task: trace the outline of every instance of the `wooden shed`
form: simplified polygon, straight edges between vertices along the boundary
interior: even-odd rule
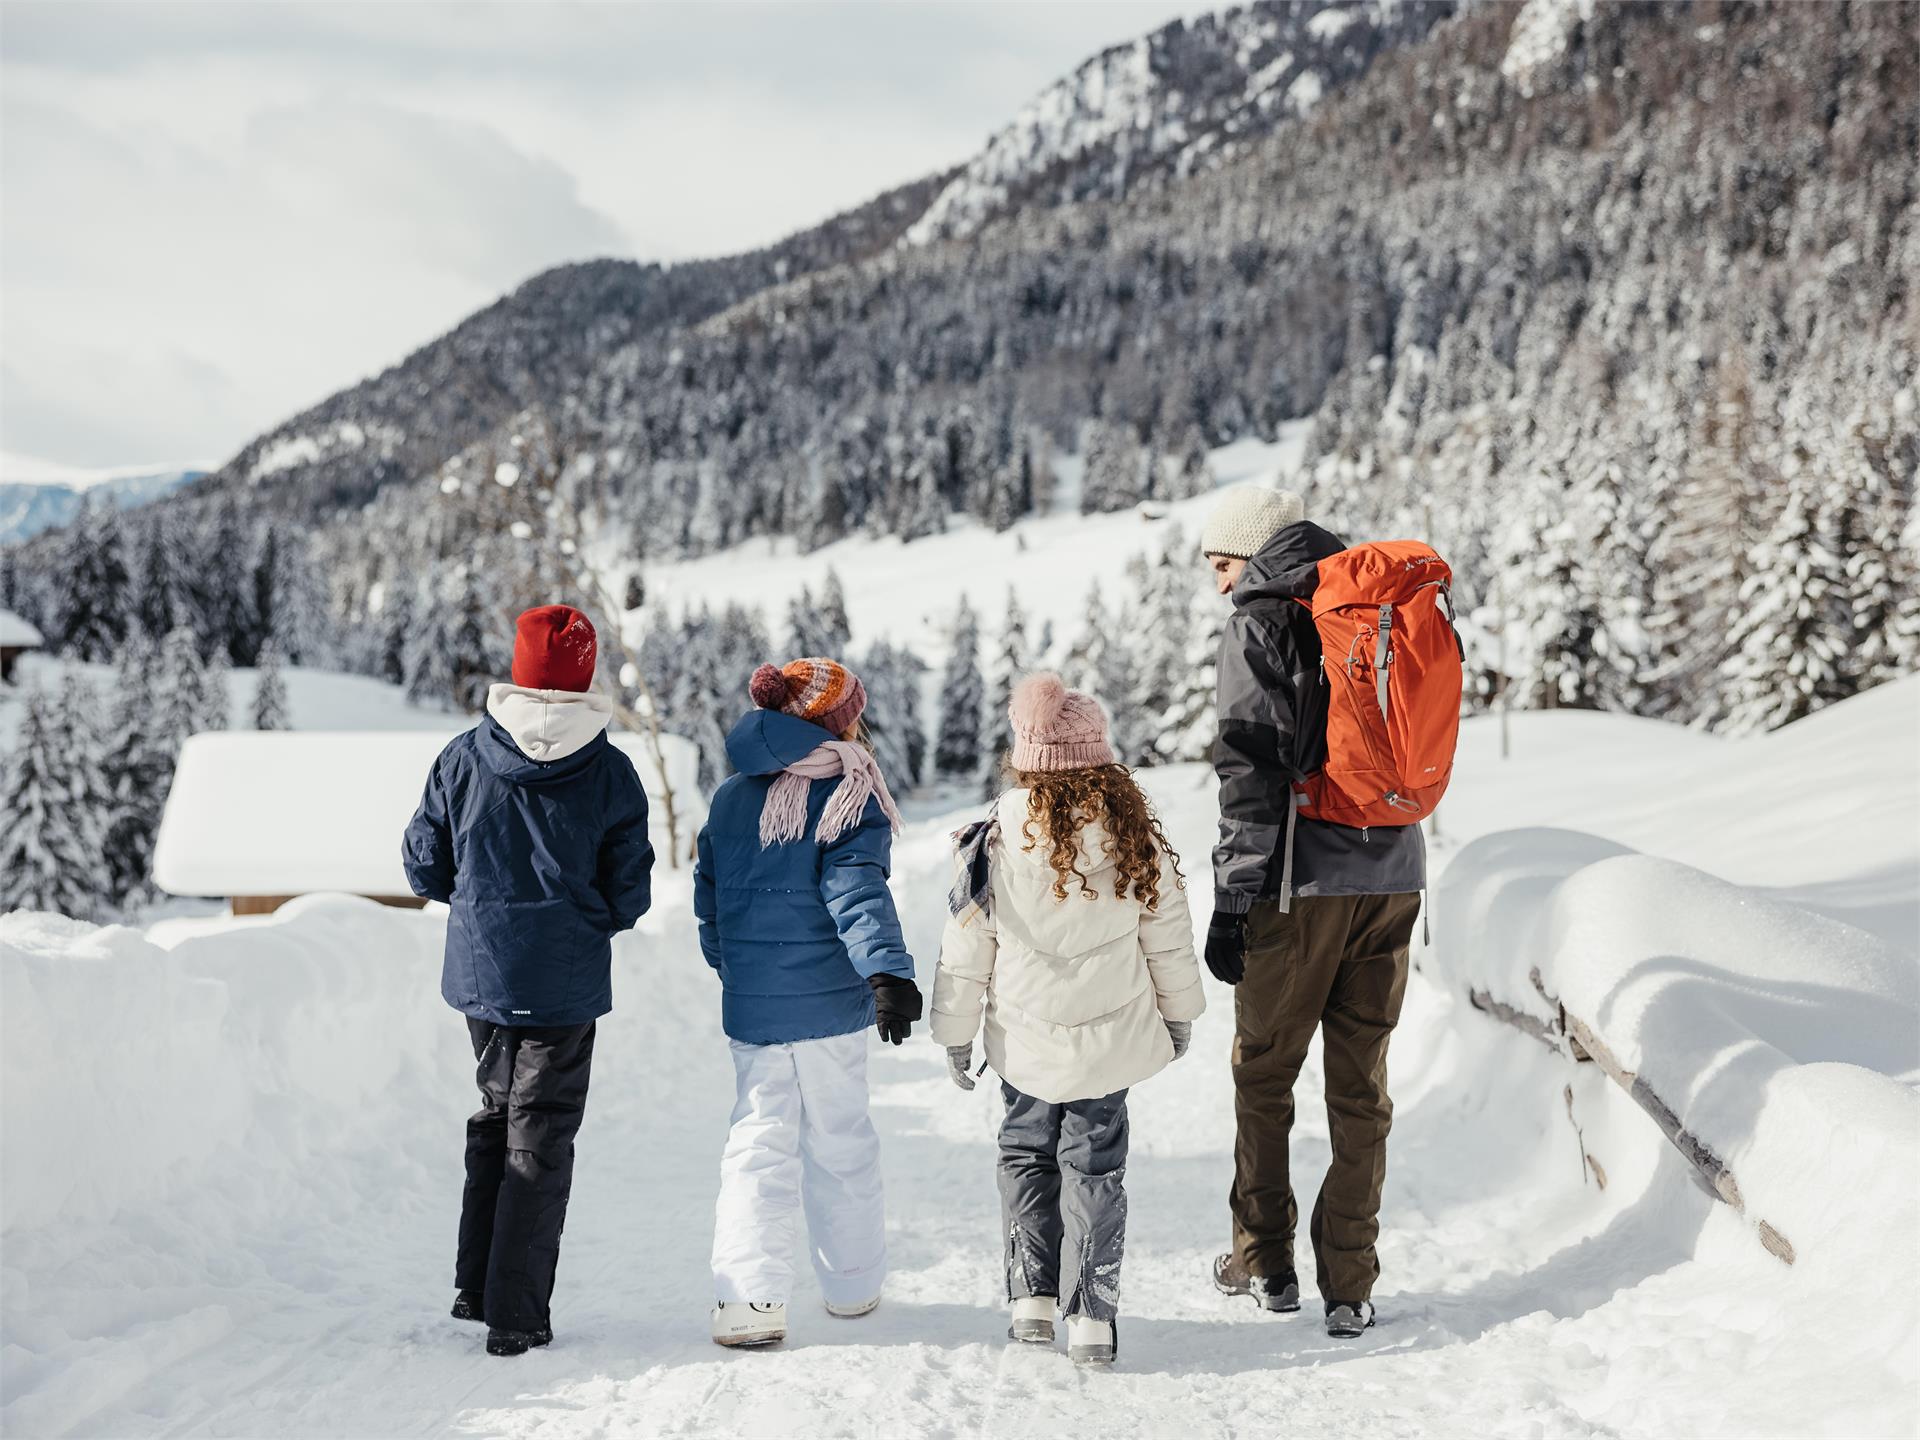
[[[297,895],[326,891],[363,895],[387,904],[416,907],[423,903],[410,894],[401,860],[401,841],[433,762],[454,731],[327,732],[317,731],[234,731],[194,734],[183,745],[157,837],[152,875],[159,888],[172,895],[228,898],[234,914],[266,914]],[[690,812],[696,812],[693,747],[676,737],[663,737],[676,788],[684,853]],[[614,743],[631,756],[651,801],[654,843],[664,869],[668,850],[654,767],[639,737],[616,733]]]
[[[11,683],[18,659],[26,651],[40,648],[44,642],[41,633],[24,618],[9,610],[0,609],[0,683]]]

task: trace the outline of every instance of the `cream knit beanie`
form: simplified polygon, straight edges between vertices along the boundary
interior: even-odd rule
[[[1228,489],[1209,515],[1202,530],[1201,553],[1247,559],[1258,553],[1281,529],[1305,519],[1304,502],[1296,492],[1250,484]]]

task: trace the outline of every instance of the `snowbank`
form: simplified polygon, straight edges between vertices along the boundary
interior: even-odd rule
[[[1592,1028],[1625,1070],[1642,1080],[1735,1175],[1748,1215],[1788,1237],[1799,1263],[1841,1274],[1875,1274],[1886,1234],[1920,1234],[1920,1027],[1920,959],[1860,929],[1671,861],[1621,851],[1611,843],[1568,832],[1523,829],[1478,840],[1454,858],[1433,898],[1443,975],[1551,1024],[1558,1015],[1547,995]]]
[[[1460,994],[1472,989],[1552,1023],[1557,1002],[1585,1023],[1735,1174],[1748,1214],[1788,1236],[1802,1266],[1885,1274],[1874,1258],[1886,1235],[1920,1232],[1920,956],[1916,952],[1920,793],[1920,681],[1907,680],[1858,697],[1773,734],[1724,741],[1610,715],[1515,717],[1513,759],[1498,759],[1494,720],[1471,721],[1442,821],[1473,841],[1451,856],[1432,896],[1438,971]],[[1515,828],[1488,830],[1497,815]],[[1577,818],[1579,831],[1549,823]]]

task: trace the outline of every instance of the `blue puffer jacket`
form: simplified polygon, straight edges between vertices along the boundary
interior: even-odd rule
[[[832,737],[824,728],[776,711],[753,710],[736,723],[727,740],[728,755],[739,772],[718,787],[699,838],[694,901],[703,953],[723,981],[723,1029],[732,1039],[753,1044],[778,1044],[850,1033],[875,1024],[875,1003],[865,977],[883,972],[911,978],[914,973],[888,887],[891,828],[877,800],[869,801],[861,822],[824,847],[814,837],[818,819],[839,779],[816,781],[809,786],[807,826],[802,839],[761,849],[758,824],[766,794],[781,771]]]
[[[610,937],[632,926],[649,908],[653,851],[648,838],[646,798],[631,761],[600,732],[566,756],[546,762],[529,759],[491,713],[447,745],[436,760],[402,845],[405,868],[415,894],[451,905],[441,990],[450,1005],[470,1016],[512,1026],[580,1025],[611,1010]]]

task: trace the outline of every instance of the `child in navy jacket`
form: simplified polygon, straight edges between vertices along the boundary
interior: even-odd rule
[[[491,685],[483,720],[448,744],[436,761],[403,842],[403,861],[414,893],[450,905],[442,984],[443,998],[467,1016],[483,1105],[467,1124],[466,1173],[456,1266],[456,1318],[486,1321],[489,1354],[515,1355],[551,1340],[550,1302],[598,1018],[611,1009],[611,936],[632,926],[649,908],[652,862],[646,799],[631,761],[606,738],[612,703],[591,691],[597,640],[586,615],[559,604],[529,610],[518,618],[512,683]]]
[[[883,1039],[899,1045],[921,1013],[921,1000],[887,884],[891,840],[900,818],[871,752],[855,740],[866,696],[859,678],[833,660],[811,658],[755,671],[751,688],[756,707],[736,724],[726,744],[737,773],[718,788],[699,839],[694,901],[704,956],[723,982],[722,1015],[736,1069],[737,1099],[723,1161],[712,1262],[716,1291],[712,1338],[727,1346],[770,1344],[785,1338],[799,1212],[803,1199],[814,1263],[828,1311],[839,1317],[863,1316],[877,1305],[887,1264],[878,1139],[868,1114],[865,1031],[876,1025]]]

